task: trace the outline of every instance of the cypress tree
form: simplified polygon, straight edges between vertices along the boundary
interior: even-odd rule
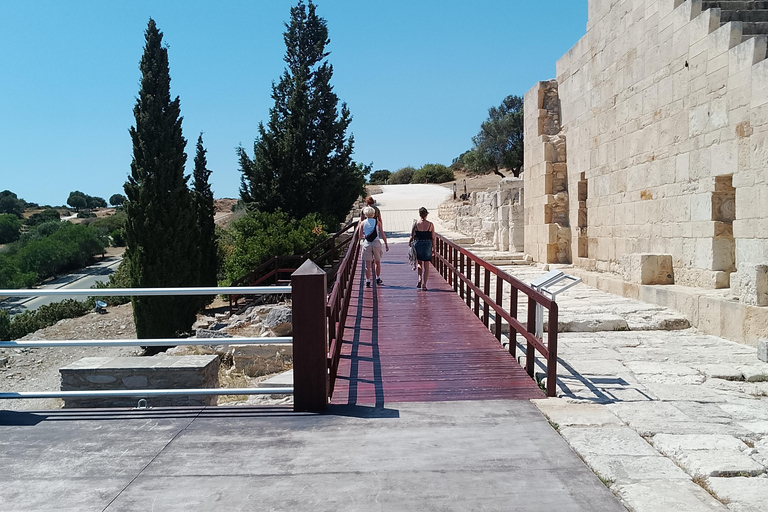
[[[206,151],[203,145],[202,132],[197,139],[196,154],[194,161],[193,184],[193,193],[197,218],[197,225],[200,238],[199,242],[200,274],[198,285],[203,286],[217,286],[217,269],[218,265],[216,237],[214,219],[214,198],[209,182],[211,172],[207,167]],[[211,297],[204,297],[202,301],[204,305],[211,301]]]
[[[128,200],[125,205],[127,216],[126,232],[128,269],[132,287],[175,287],[194,286],[199,278],[197,251],[198,234],[194,202],[187,184],[188,176],[184,175],[186,157],[179,98],[171,99],[167,48],[162,45],[163,35],[150,17],[145,34],[146,43],[140,65],[142,76],[139,93],[134,109],[135,125],[129,129],[133,145],[133,156],[130,175],[124,187]],[[137,334],[139,338],[176,337],[189,333],[199,304],[199,298],[194,296],[154,296],[132,298]]]
[[[260,210],[271,212],[281,209],[297,219],[315,211],[327,219],[336,222],[343,220],[354,202],[362,192],[365,180],[363,167],[352,162],[353,137],[345,135],[352,117],[345,103],[338,108],[339,100],[330,83],[334,68],[325,60],[329,53],[325,51],[329,41],[326,21],[316,14],[316,8],[311,0],[307,5],[301,0],[291,11],[291,18],[284,33],[286,68],[278,83],[271,86],[274,103],[267,126],[260,122],[252,160],[242,147],[238,148],[241,174],[241,197],[245,202],[252,203]]]

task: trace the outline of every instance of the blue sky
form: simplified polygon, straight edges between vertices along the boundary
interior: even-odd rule
[[[188,158],[187,173],[192,172],[195,139],[202,130],[215,197],[237,197],[240,178],[235,149],[240,144],[251,150],[259,121],[266,121],[271,104],[271,85],[284,70],[282,31],[296,0],[205,1],[66,1],[0,0],[0,160],[0,190],[9,189],[29,202],[62,205],[72,189],[107,198],[121,190],[130,169],[131,145],[129,134],[140,77],[138,66],[148,17],[154,18],[169,49],[172,94],[180,96]],[[468,148],[490,106],[498,105],[507,94],[522,95],[538,81],[555,77],[555,62],[586,32],[587,0],[385,0],[317,0],[318,14],[328,21],[334,92],[347,104],[354,118],[350,130],[355,138],[354,160],[392,171],[407,165],[418,167],[426,163],[450,164],[452,159]]]

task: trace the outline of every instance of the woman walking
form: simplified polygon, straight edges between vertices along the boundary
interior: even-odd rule
[[[427,284],[434,245],[434,225],[426,219],[429,212],[423,206],[419,210],[420,220],[414,223],[411,235],[410,242],[414,247],[416,251],[418,263],[417,271],[419,276],[417,287],[427,292]]]
[[[371,207],[367,206],[362,210],[365,217],[360,231],[361,257],[364,263],[366,280],[366,287],[371,288],[371,274],[378,285],[383,282],[376,272],[380,272],[380,264],[382,253],[381,243],[383,242],[387,251],[389,250],[386,236],[381,227],[375,218],[375,210]],[[373,268],[378,264],[378,270]]]

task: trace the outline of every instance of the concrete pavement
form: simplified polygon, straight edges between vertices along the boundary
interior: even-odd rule
[[[383,408],[332,406],[326,414],[297,414],[281,408],[228,408],[224,407],[100,412],[63,410],[42,413],[0,412],[0,463],[4,474],[0,492],[0,511],[219,511],[223,510],[348,511],[455,511],[464,510],[596,512],[625,510],[618,501],[567,445],[533,405],[526,401],[451,402],[388,404]]]

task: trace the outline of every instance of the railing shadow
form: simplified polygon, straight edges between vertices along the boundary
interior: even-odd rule
[[[378,286],[374,284],[371,290],[372,294],[371,327],[370,334],[371,340],[369,344],[361,340],[361,333],[366,332],[362,327],[363,316],[366,310],[364,303],[365,286],[364,271],[364,262],[360,267],[361,274],[357,288],[357,299],[355,315],[354,331],[351,342],[350,355],[341,357],[350,361],[350,371],[348,379],[339,375],[336,379],[348,380],[348,391],[347,406],[357,406],[358,398],[358,387],[360,383],[373,384],[375,396],[375,408],[380,409],[384,407],[384,395],[379,346]],[[370,362],[373,367],[373,380],[361,379],[360,374],[360,362]],[[371,358],[360,356],[360,348],[366,345],[371,345]]]

